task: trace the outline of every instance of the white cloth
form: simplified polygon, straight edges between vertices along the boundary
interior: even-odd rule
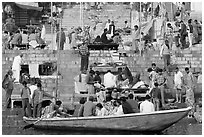
[[[20,76],[21,64],[20,66],[22,59],[19,54],[19,56],[18,57],[17,55],[14,59],[12,66],[13,76],[15,79],[14,83],[15,82],[19,82],[20,78]]]
[[[117,109],[117,111],[112,115],[123,115],[124,114],[123,109],[121,104]]]
[[[29,45],[33,46],[32,47],[32,48],[36,48],[38,45],[39,47],[39,45],[36,40],[33,40],[29,42]]]
[[[104,86],[107,88],[111,88],[116,86],[115,76],[111,73],[109,72],[105,74],[104,77]]]
[[[132,88],[132,89],[136,89],[141,86],[145,84],[143,81],[140,81],[136,83]]]
[[[75,77],[74,78],[75,89],[75,93],[86,92],[87,92],[86,75],[87,76],[86,74],[81,74],[81,83],[79,80],[79,75],[78,75]]]
[[[105,30],[106,28],[109,32],[109,25],[112,24],[107,22],[105,26]]]
[[[44,41],[45,39],[46,31],[45,26],[44,24],[41,31],[41,37]]]
[[[39,64],[29,64],[29,71],[30,77],[39,77],[39,73],[38,72],[39,68]]]
[[[146,100],[144,101],[140,104],[140,112],[143,113],[147,113],[154,112],[155,111],[153,103],[150,102]]]
[[[108,115],[108,111],[103,107],[100,111],[98,108],[96,112],[97,116],[107,116]]]
[[[202,83],[202,75],[201,73],[198,77],[197,82],[198,83]]]
[[[34,91],[35,89],[36,91],[37,87],[36,85],[32,85],[29,87],[31,92],[30,97],[32,98]]]
[[[177,84],[182,84],[182,79],[183,75],[179,70],[178,72],[174,74],[174,83]]]

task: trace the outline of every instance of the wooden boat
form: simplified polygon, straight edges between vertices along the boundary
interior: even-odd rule
[[[169,127],[180,120],[186,116],[191,109],[190,107],[186,108],[182,108],[180,109],[168,110],[158,111],[150,113],[140,113],[128,114],[117,116],[110,116],[100,117],[96,116],[88,117],[81,117],[59,118],[55,118],[43,119],[37,123],[32,127],[36,128],[45,129],[64,130],[73,129],[71,130],[81,129],[90,130],[90,129],[94,131],[98,129],[98,130],[102,129],[109,130],[124,130],[140,132],[159,132]],[[32,119],[24,117],[24,121],[28,124],[32,124],[34,122],[38,120],[36,119]]]

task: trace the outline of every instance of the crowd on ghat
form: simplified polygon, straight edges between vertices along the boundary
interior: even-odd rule
[[[155,63],[153,63],[151,68],[148,68],[147,70],[149,81],[140,78],[140,74],[138,73],[133,77],[131,73],[127,67],[123,70],[120,68],[117,75],[112,74],[109,69],[104,75],[103,83],[100,76],[100,73],[97,71],[95,72],[91,69],[87,75],[86,71],[82,71],[82,73],[75,77],[75,87],[76,93],[81,93],[96,94],[98,104],[96,105],[93,104],[93,97],[88,102],[84,104],[83,98],[80,102],[82,105],[78,116],[84,116],[97,115],[97,113],[103,113],[103,115],[107,115],[122,114],[133,113],[132,109],[137,109],[133,112],[147,112],[158,111],[165,107],[167,98],[165,92],[169,81],[163,69],[157,67]],[[174,73],[174,82],[175,98],[175,102],[180,103],[185,103],[193,108],[191,112],[189,113],[189,117],[193,116],[195,108],[195,100],[193,91],[195,87],[196,81],[195,77],[193,75],[189,70],[189,68],[185,68],[184,75],[181,71],[180,72],[178,66]],[[148,90],[146,98],[145,103],[141,103],[139,97],[135,96],[133,91],[127,89],[146,89],[147,87]],[[134,99],[135,103],[123,106],[127,99],[127,104],[129,103],[128,99]],[[186,98],[183,102],[182,95],[182,90],[185,90],[186,94]],[[115,106],[117,110],[119,109],[117,113],[113,111]],[[121,92],[116,89],[125,89]],[[85,114],[88,113],[89,115]]]
[[[170,63],[170,57],[173,44],[174,42],[176,46],[182,49],[190,47],[201,42],[202,40],[202,25],[196,20],[189,19],[187,23],[180,21],[176,21],[175,24],[171,23],[167,23],[167,27],[164,34],[164,40],[162,44],[158,46],[157,42],[153,40],[150,40],[148,34],[146,36],[141,30],[141,26],[135,25],[132,34],[132,42],[131,46],[134,51],[138,51],[142,55],[145,49],[152,48],[155,50],[159,48],[161,52],[160,53],[164,60],[164,69],[158,68],[155,63],[152,63],[152,67],[147,69],[149,81],[148,82],[140,78],[140,73],[133,76],[127,66],[124,70],[118,68],[118,74],[114,76],[109,69],[104,76],[103,84],[99,72],[91,69],[91,67],[88,73],[88,60],[89,52],[87,46],[88,43],[104,44],[116,43],[124,46],[129,44],[122,42],[121,36],[120,32],[116,30],[114,22],[109,19],[105,26],[103,34],[92,38],[90,31],[94,30],[96,26],[90,28],[90,26],[86,26],[82,29],[81,27],[75,28],[71,28],[66,36],[62,27],[60,31],[59,25],[57,28],[56,42],[59,43],[59,49],[63,51],[67,36],[72,49],[79,48],[79,52],[82,57],[81,64],[81,74],[80,74],[74,78],[75,82],[81,83],[77,87],[79,91],[87,92],[89,94],[96,94],[97,98],[97,104],[94,103],[94,97],[90,96],[87,102],[83,97],[80,101],[81,106],[78,115],[79,117],[94,116],[98,116],[119,115],[133,113],[146,113],[161,110],[165,105],[165,89],[168,81],[164,73]],[[23,107],[23,112],[24,116],[32,117],[34,118],[43,116],[47,118],[56,116],[69,117],[68,110],[62,107],[62,102],[55,97],[46,93],[42,90],[42,86],[40,82],[32,81],[30,87],[26,81],[22,82],[23,87],[21,91],[21,95]],[[2,43],[5,49],[17,49],[19,45],[25,44],[30,49],[44,48],[46,44],[45,39],[46,32],[44,23],[42,26],[37,28],[32,28],[28,30],[19,29],[14,33],[4,31],[2,37]],[[184,89],[186,94],[185,104],[192,107],[189,117],[194,116],[195,106],[194,91],[196,80],[189,68],[185,68],[184,75],[177,67],[174,74],[174,89],[176,93],[176,102],[181,103],[182,101],[181,91]],[[9,108],[11,101],[11,96],[14,86],[14,82],[19,83],[19,68],[12,67],[5,76],[2,85],[6,92],[6,107]],[[117,89],[126,89],[149,88],[149,93],[145,96],[145,100],[141,102],[139,97],[135,97],[133,93],[127,90],[125,90],[119,93]],[[58,101],[55,102],[49,102],[46,107],[42,106],[43,96],[47,96]],[[123,31],[129,33],[132,31],[125,20]],[[141,34],[141,41],[137,36]],[[24,55],[20,55],[18,58],[20,59]],[[186,43],[187,38],[189,44]],[[20,65],[20,60],[17,66]],[[30,110],[33,106],[33,111]]]
[[[79,116],[112,115],[118,115],[131,113],[146,112],[158,111],[164,108],[166,103],[165,90],[168,83],[167,77],[163,71],[163,69],[157,67],[155,63],[152,63],[152,67],[147,69],[148,77],[149,80],[141,79],[139,72],[134,77],[131,73],[128,67],[123,68],[119,68],[116,76],[109,69],[104,75],[103,81],[100,74],[97,70],[96,73],[91,67],[88,74],[87,70],[83,70],[81,74],[74,78],[75,82],[82,83],[78,86],[78,91],[87,93],[91,95],[95,94],[97,98],[97,103],[96,105],[93,103],[94,97],[90,96],[89,101],[85,103],[84,99],[80,100],[81,107],[79,112]],[[71,115],[67,113],[70,110],[61,106],[62,102],[57,98],[43,91],[42,86],[40,81],[33,79],[29,85],[25,79],[20,83],[19,72],[18,66],[19,67],[23,54],[15,57],[13,65],[11,70],[6,74],[2,83],[2,87],[6,92],[6,108],[10,108],[11,102],[11,98],[12,92],[14,88],[14,83],[23,85],[20,95],[22,99],[22,107],[24,116],[33,117],[39,117],[43,116],[48,118],[55,116],[59,116],[66,117]],[[182,97],[182,90],[185,90],[185,103],[193,108],[189,114],[189,118],[194,115],[195,107],[194,89],[197,81],[193,75],[190,71],[189,68],[185,68],[185,72],[183,74],[177,67],[174,74],[174,89],[176,93],[176,102],[180,103],[184,103]],[[145,101],[141,102],[141,98],[139,96],[135,96],[133,91],[127,89],[147,89],[148,91],[146,94]],[[58,101],[51,102],[51,101],[43,105],[43,98],[47,96]],[[124,89],[123,91],[119,91],[118,89]]]

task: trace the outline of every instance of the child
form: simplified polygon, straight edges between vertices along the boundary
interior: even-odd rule
[[[26,81],[22,81],[24,82],[22,83],[24,87],[23,88],[21,92],[22,104],[23,112],[23,116],[26,116],[26,109],[27,109],[28,115],[27,116],[30,117],[31,115],[31,108],[30,104],[31,100],[30,96],[31,92],[29,88],[27,86],[27,82]]]
[[[160,90],[158,87],[158,83],[154,83],[154,87],[155,86],[151,91],[151,94],[154,106],[156,111],[159,111],[159,107],[161,95],[161,91]]]

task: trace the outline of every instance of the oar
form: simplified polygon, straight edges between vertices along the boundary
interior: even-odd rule
[[[40,119],[31,124],[29,124],[23,127],[24,130],[32,127],[43,119],[45,117],[41,117]],[[49,115],[53,113],[55,113],[55,111],[52,112],[46,115]]]

